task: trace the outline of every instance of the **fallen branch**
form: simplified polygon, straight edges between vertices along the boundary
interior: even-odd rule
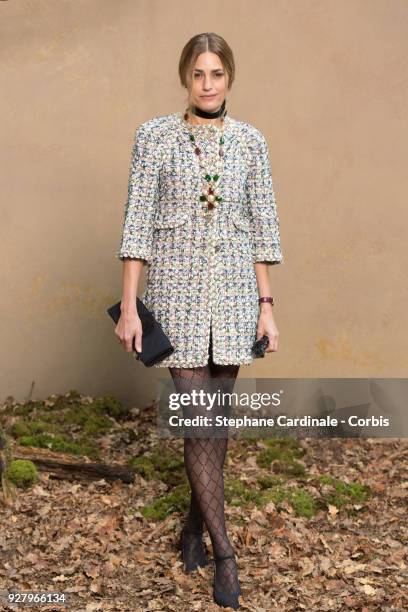
[[[62,479],[73,479],[80,478],[88,480],[95,480],[103,478],[110,480],[114,480],[119,479],[128,484],[132,483],[134,479],[134,471],[127,467],[120,464],[110,465],[102,463],[94,463],[85,457],[76,457],[62,453],[58,453],[45,449],[27,446],[15,445],[12,449],[13,459],[28,459],[32,461],[40,471],[48,472],[52,477]]]

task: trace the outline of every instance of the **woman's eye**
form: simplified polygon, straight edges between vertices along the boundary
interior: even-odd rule
[[[215,75],[216,77],[220,77],[223,76],[223,73],[216,73]],[[203,75],[200,75],[202,74],[197,73],[193,75],[195,76],[193,77],[197,78]]]

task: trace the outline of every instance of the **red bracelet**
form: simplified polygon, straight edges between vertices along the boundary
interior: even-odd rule
[[[272,304],[273,307],[274,303],[274,298],[272,297],[260,297],[258,300],[259,304],[266,302],[268,302]]]

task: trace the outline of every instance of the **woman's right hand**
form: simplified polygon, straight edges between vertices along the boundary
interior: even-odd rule
[[[123,346],[127,352],[133,351],[133,338],[135,338],[135,345],[137,353],[141,353],[142,349],[142,337],[143,331],[141,321],[136,311],[128,313],[122,312],[120,318],[114,331]]]

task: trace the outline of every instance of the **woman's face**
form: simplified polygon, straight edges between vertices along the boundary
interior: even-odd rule
[[[216,111],[222,104],[226,96],[228,81],[228,76],[218,55],[211,52],[204,52],[199,55],[193,68],[191,85],[189,97],[190,104],[197,106],[208,112]]]

